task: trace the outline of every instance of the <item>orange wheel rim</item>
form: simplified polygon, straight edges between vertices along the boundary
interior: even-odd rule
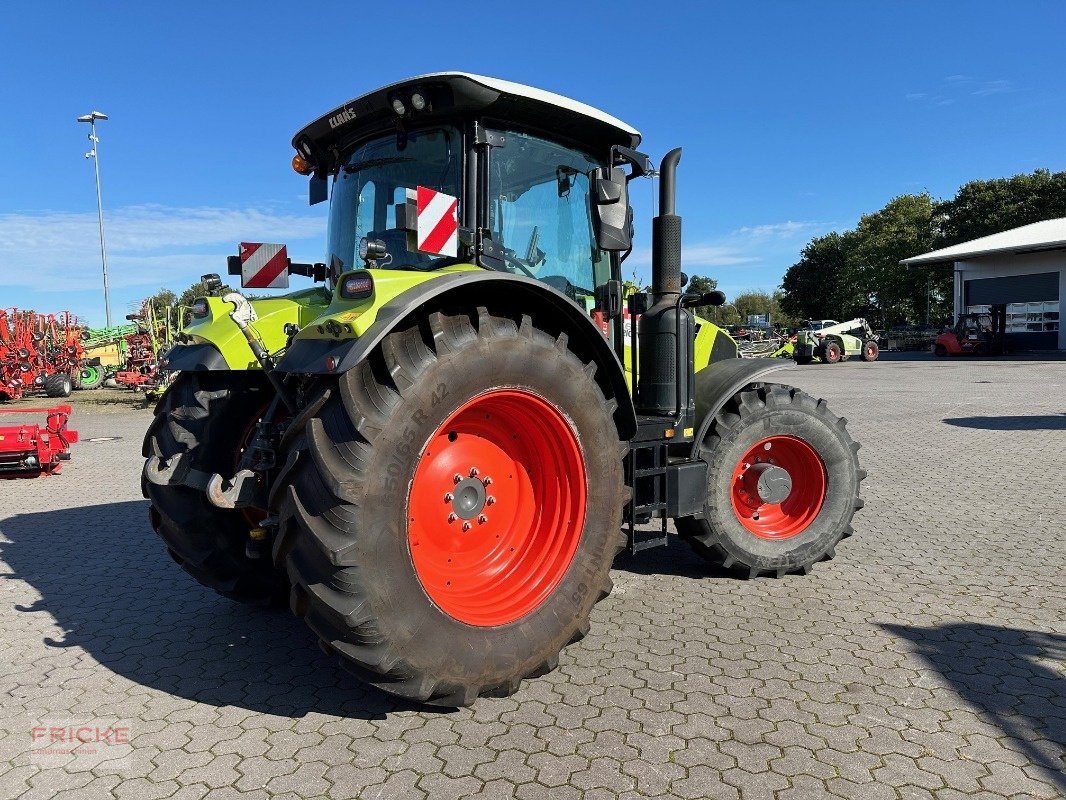
[[[817,517],[825,501],[827,486],[826,468],[817,452],[809,443],[796,437],[783,435],[767,437],[755,443],[736,464],[733,473],[730,493],[733,510],[742,526],[758,538],[773,540],[789,539],[805,531]]]
[[[440,609],[457,620],[474,626],[499,626],[515,621],[539,607],[561,583],[578,547],[586,512],[586,466],[573,426],[554,405],[528,391],[502,388],[481,394],[462,405],[434,432],[420,457],[412,482],[407,506],[408,542],[414,569],[425,591]]]

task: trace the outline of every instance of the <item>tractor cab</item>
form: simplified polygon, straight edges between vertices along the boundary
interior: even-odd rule
[[[294,168],[311,177],[311,203],[330,198],[326,263],[333,276],[368,266],[385,270],[430,271],[463,264],[534,278],[553,287],[590,313],[596,305],[596,291],[607,285],[631,239],[625,174],[615,166],[630,163],[638,175],[651,169],[646,157],[631,150],[641,141],[638,131],[605,113],[562,96],[505,81],[461,73],[439,73],[402,81],[346,103],[305,127],[294,136]]]

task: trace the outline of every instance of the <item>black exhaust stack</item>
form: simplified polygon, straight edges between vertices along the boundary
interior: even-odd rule
[[[676,215],[676,170],[682,154],[682,148],[676,148],[664,156],[660,166],[660,213],[653,220],[652,263],[652,291],[657,302],[661,294],[677,295],[681,293],[681,217]]]
[[[681,217],[676,214],[676,170],[682,154],[681,148],[675,148],[663,158],[660,168],[660,214],[653,219],[651,307],[643,314],[639,322],[637,406],[638,412],[651,415],[676,415],[678,424],[683,424],[694,415],[694,367],[693,363],[694,323],[691,314],[681,306],[682,284],[681,261]]]

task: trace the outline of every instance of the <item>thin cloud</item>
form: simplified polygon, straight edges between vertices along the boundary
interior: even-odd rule
[[[812,221],[788,221],[741,227],[725,235],[712,240],[685,244],[682,250],[683,267],[691,272],[697,269],[763,265],[771,258],[775,258],[783,250],[798,249],[799,241],[834,227],[828,223]],[[625,267],[646,268],[651,264],[651,248],[641,248],[635,250]]]
[[[998,94],[1011,93],[1016,90],[1012,82],[1008,80],[996,80],[984,82],[978,89],[971,92],[971,95],[981,97]]]
[[[904,95],[905,101],[941,107],[951,105],[968,97],[985,97],[1019,91],[1012,81],[1006,79],[980,80],[966,74],[957,74],[944,77],[937,91],[912,91]]]
[[[254,209],[229,209],[208,207],[176,208],[152,205],[122,207],[105,215],[110,284],[114,287],[174,285],[190,282],[204,272],[224,270],[224,255],[236,252],[237,241],[299,241],[322,235],[323,220]],[[0,214],[0,286],[63,292],[97,287],[100,281],[100,252],[96,214],[44,211]]]

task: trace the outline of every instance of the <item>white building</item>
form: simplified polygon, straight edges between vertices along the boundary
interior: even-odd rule
[[[929,266],[949,263],[954,265],[954,311],[956,320],[961,313],[978,313],[987,311],[990,304],[1003,303],[1007,305],[1007,342],[1012,349],[1066,350],[1066,327],[1060,325],[1060,303],[1066,300],[1066,218],[1058,218],[1024,226],[906,259],[900,262],[910,267]]]

